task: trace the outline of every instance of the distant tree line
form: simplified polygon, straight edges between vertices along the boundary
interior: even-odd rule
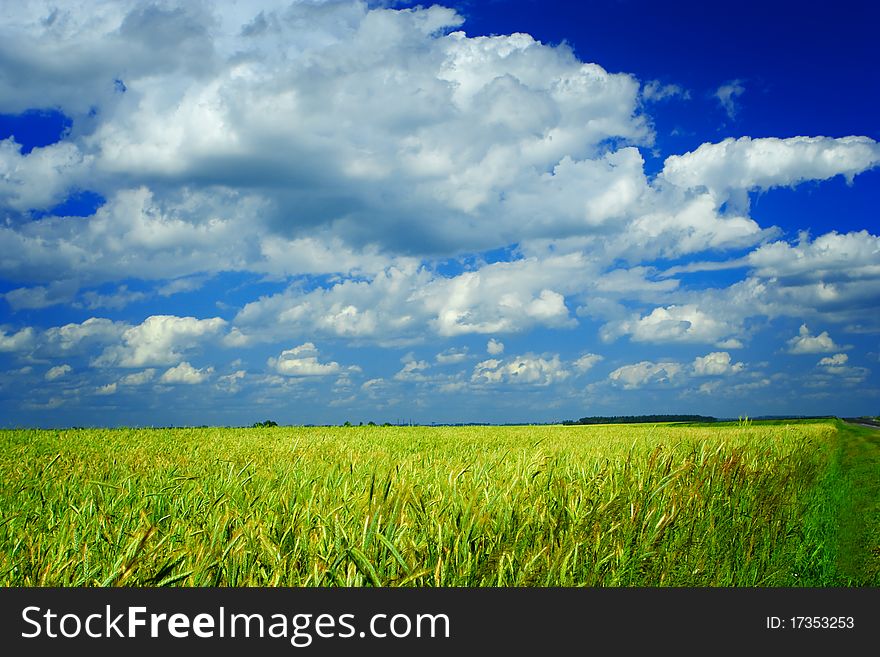
[[[695,415],[640,415],[636,416],[600,416],[584,417],[577,420],[569,420],[563,421],[563,425],[619,424],[636,423],[688,422],[716,422],[717,418],[709,416]]]

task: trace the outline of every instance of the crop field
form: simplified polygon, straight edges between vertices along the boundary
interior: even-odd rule
[[[472,427],[391,427],[8,430],[0,432],[0,586],[875,586],[879,585],[878,499],[880,432],[829,421],[761,424]]]

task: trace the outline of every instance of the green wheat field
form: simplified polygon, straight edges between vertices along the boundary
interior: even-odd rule
[[[389,427],[0,430],[0,585],[7,586],[722,586],[880,586],[880,433],[829,420],[773,423],[745,422],[728,424],[476,427]]]

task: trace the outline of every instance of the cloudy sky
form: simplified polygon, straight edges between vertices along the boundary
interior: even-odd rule
[[[271,418],[280,423],[550,421],[598,414],[695,413],[717,415],[880,414],[880,242],[877,207],[880,198],[880,80],[873,3],[840,1],[822,12],[791,2],[745,3],[736,15],[714,14],[708,3],[502,1],[421,6],[341,0],[137,1],[51,1],[0,4],[0,412],[5,426],[244,424]]]

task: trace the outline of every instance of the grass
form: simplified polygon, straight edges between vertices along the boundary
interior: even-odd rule
[[[639,425],[500,427],[418,427],[17,430],[0,432],[0,585],[11,586],[878,586],[880,433],[832,421],[713,426]]]

